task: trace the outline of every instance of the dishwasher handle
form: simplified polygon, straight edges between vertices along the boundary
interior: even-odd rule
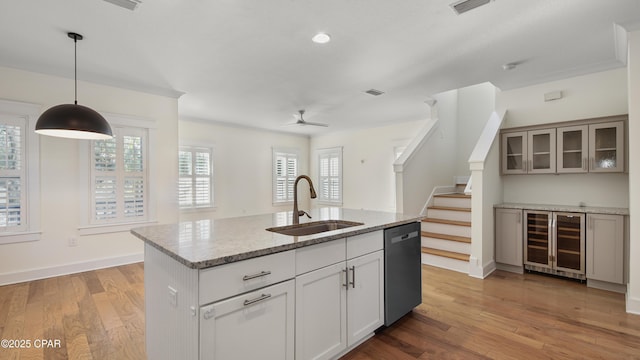
[[[392,239],[391,237],[391,243],[393,244],[411,239],[418,237],[418,231],[415,231],[408,233],[393,237]]]

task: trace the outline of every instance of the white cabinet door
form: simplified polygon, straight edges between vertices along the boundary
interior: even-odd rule
[[[384,260],[383,251],[377,251],[373,253],[355,258],[347,261],[348,276],[347,305],[347,313],[348,345],[351,346],[370,334],[384,323]]]
[[[624,269],[623,257],[624,237],[624,216],[616,215],[592,214],[587,214],[586,263],[586,278],[620,284],[624,283],[623,269]]]
[[[294,345],[295,283],[293,279],[285,282],[274,285],[249,293],[241,295],[209,305],[200,308],[200,359],[222,360],[231,359],[294,359]]]
[[[347,304],[347,280],[345,262],[337,263],[296,277],[296,294],[295,327],[296,341],[295,356],[296,360],[317,359],[330,359],[347,348],[347,324],[346,320]]]
[[[523,252],[522,248],[523,240],[522,210],[518,209],[495,209],[495,230],[496,234],[495,249],[495,261],[499,263],[523,267]]]
[[[531,174],[542,173],[556,173],[556,130],[555,129],[548,129],[529,131],[527,133],[528,137],[527,142],[527,172]]]
[[[624,171],[624,122],[617,122],[589,125],[589,172],[620,172]]]
[[[557,173],[584,173],[588,171],[588,125],[582,125],[576,126],[557,128]]]
[[[527,174],[527,132],[522,132],[506,133],[502,134],[502,145],[501,149],[502,153],[502,174]]]

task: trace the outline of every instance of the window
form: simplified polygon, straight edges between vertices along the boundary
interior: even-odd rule
[[[24,214],[25,192],[22,187],[27,183],[26,178],[26,171],[22,160],[23,156],[23,145],[25,134],[25,127],[21,119],[11,118],[5,118],[0,124],[0,230],[5,231],[19,231],[23,230],[25,224],[24,219]]]
[[[92,219],[93,223],[133,222],[147,219],[147,184],[146,153],[147,137],[146,130],[137,128],[113,127],[114,135],[113,139],[92,141],[92,174],[91,178],[92,194]]]
[[[319,167],[318,171],[319,177],[318,185],[319,189],[318,196],[318,200],[322,202],[340,205],[342,204],[342,147],[341,147],[319,150],[318,155],[318,161]]]
[[[299,154],[297,150],[293,149],[273,149],[273,204],[279,204],[288,203],[293,201],[294,183],[299,171]]]
[[[34,124],[40,110],[39,106],[22,103],[0,100],[0,243],[5,243],[38,240],[40,235],[39,230],[39,143],[38,138],[34,131]]]
[[[178,196],[179,204],[181,209],[188,209],[208,207],[213,207],[212,152],[211,148],[190,146],[181,146],[179,150],[179,175]]]

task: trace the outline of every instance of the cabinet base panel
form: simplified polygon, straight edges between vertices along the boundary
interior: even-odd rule
[[[338,354],[334,357],[333,356],[332,360],[338,359],[345,355],[360,345],[374,336],[376,334],[373,332],[369,334],[362,339],[353,344],[349,347]]]
[[[518,266],[500,263],[496,263],[496,269],[514,273],[523,274],[524,270],[523,266]]]
[[[590,287],[598,289],[610,291],[620,293],[626,293],[627,287],[626,285],[602,281],[591,279],[587,279],[587,286]]]
[[[555,269],[551,269],[535,265],[525,264],[524,266],[526,270],[534,271],[552,275],[555,275],[570,278],[583,281],[586,280],[585,274],[573,273]]]

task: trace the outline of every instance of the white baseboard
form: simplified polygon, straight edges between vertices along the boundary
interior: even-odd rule
[[[587,286],[589,287],[596,288],[602,290],[610,291],[625,294],[627,289],[627,286],[622,284],[618,284],[601,281],[596,280],[592,279],[587,279]]]
[[[631,292],[629,288],[627,288],[626,297],[626,312],[629,313],[633,314],[640,315],[640,298],[632,298],[630,295]]]
[[[35,280],[71,274],[110,267],[139,262],[144,261],[144,252],[108,258],[98,259],[61,265],[43,268],[32,269],[28,270],[9,273],[0,274],[0,286]]]
[[[496,270],[496,264],[494,260],[493,260],[481,267],[477,264],[479,263],[478,259],[474,257],[470,257],[469,266],[469,276],[480,279],[484,279]]]

